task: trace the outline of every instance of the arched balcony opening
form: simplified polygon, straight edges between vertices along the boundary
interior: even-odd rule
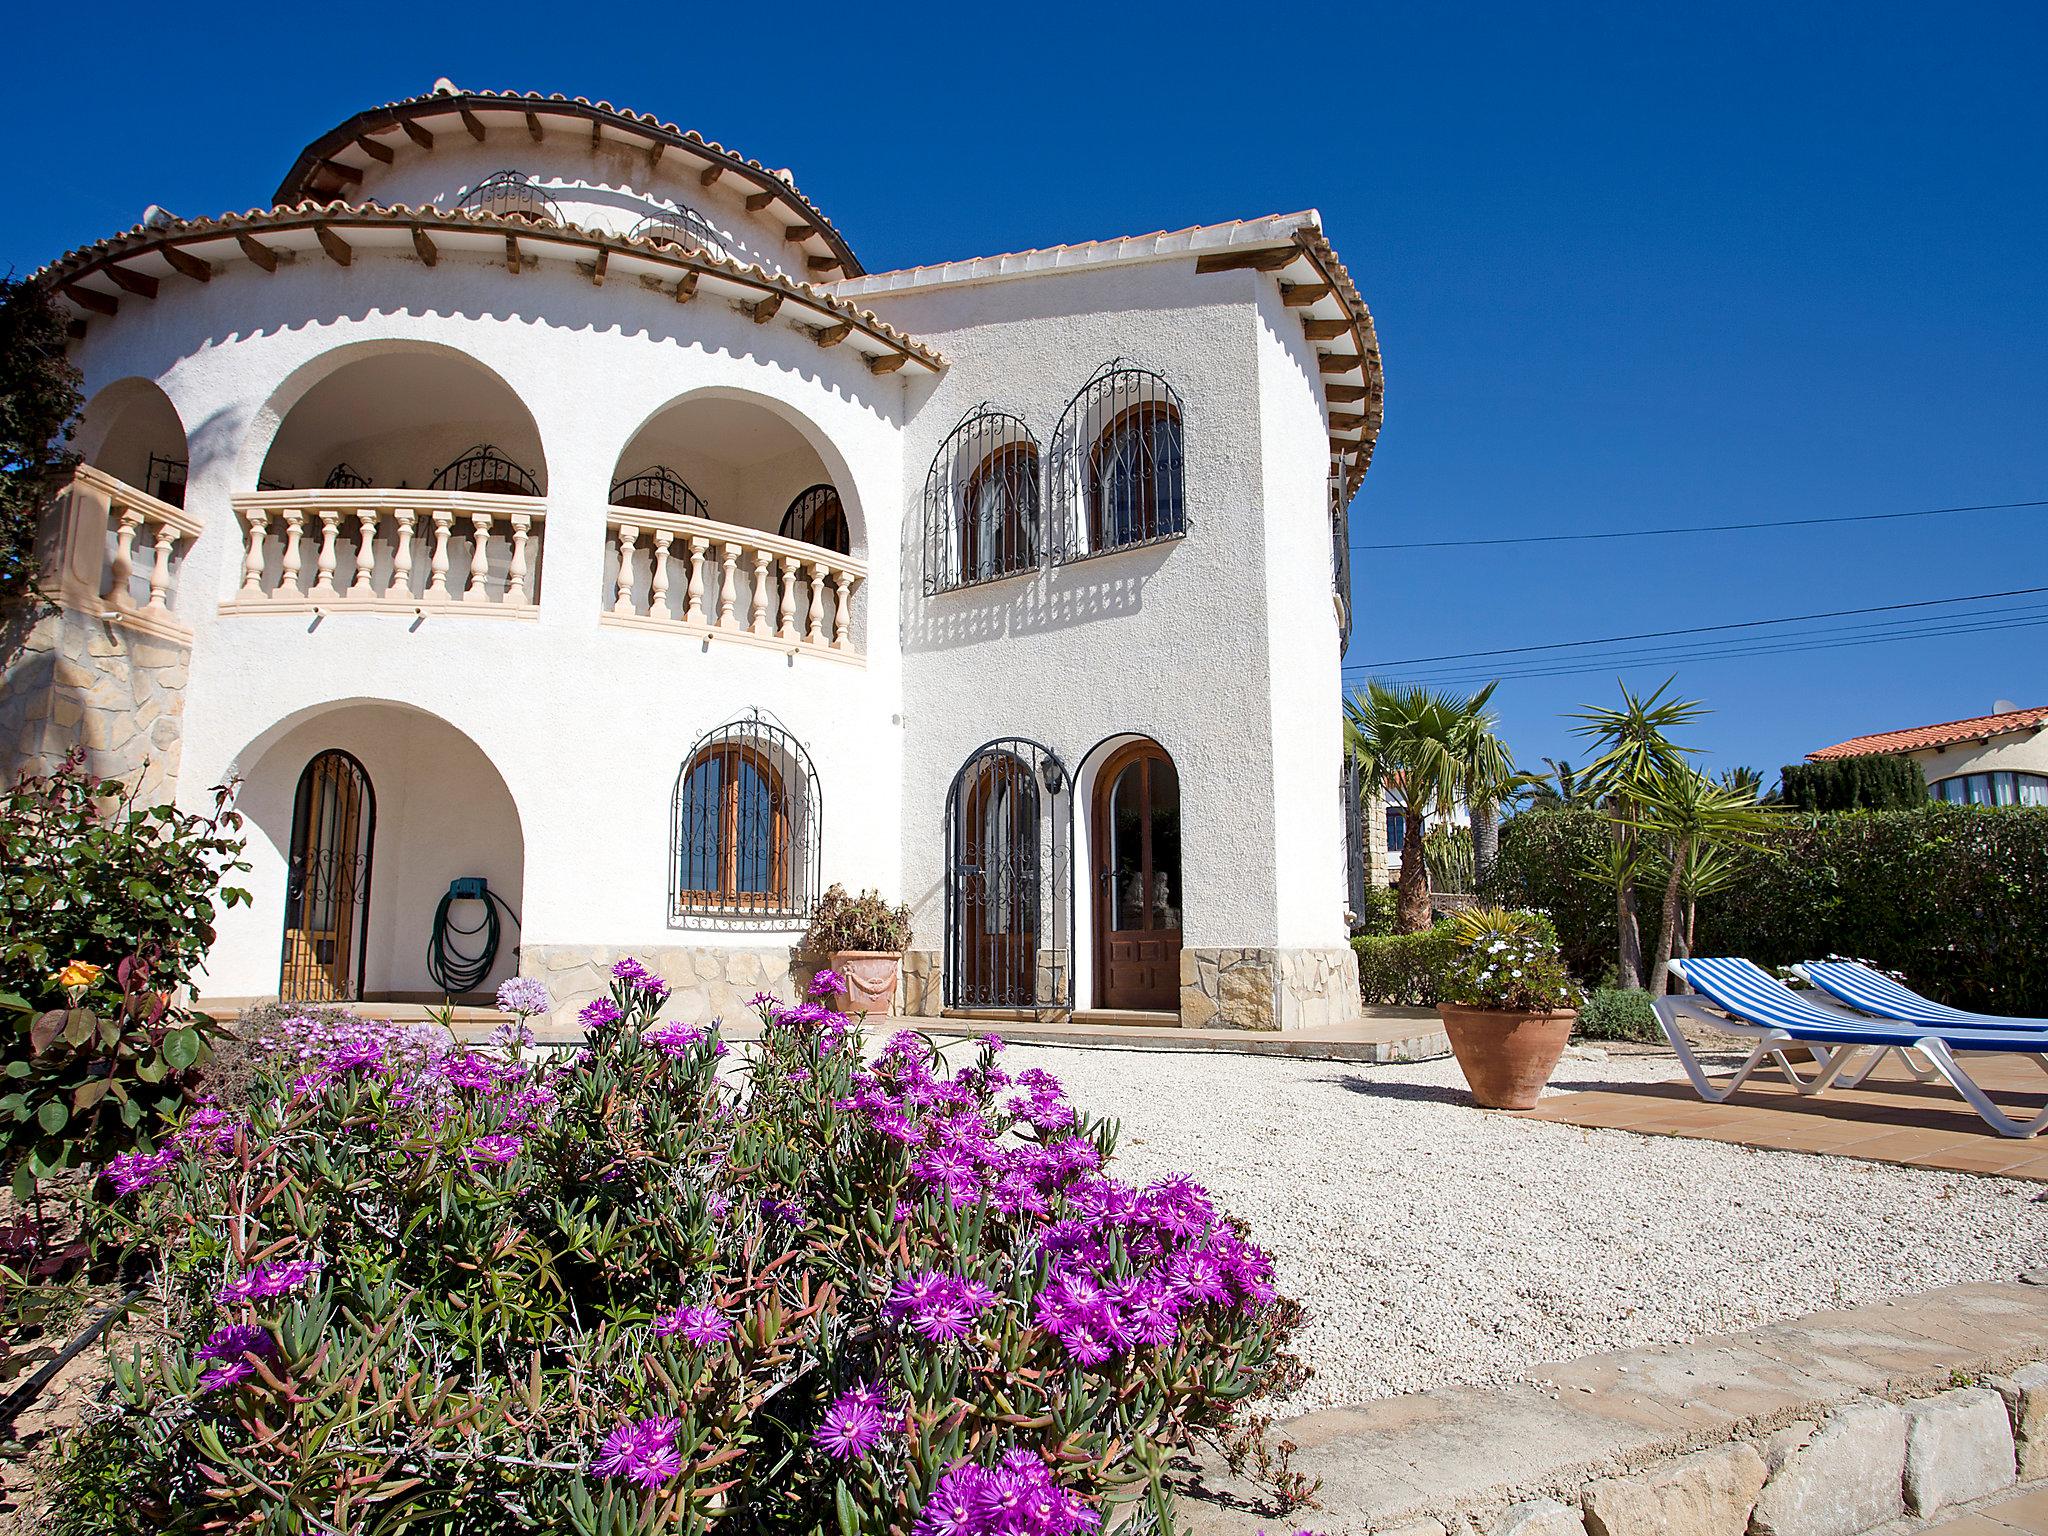
[[[371,348],[317,365],[325,370],[289,404],[262,460],[257,492],[234,497],[244,537],[243,578],[236,609],[347,608],[531,615],[538,600],[548,479],[538,431],[530,412],[503,380],[470,357],[438,347]]]
[[[461,195],[456,205],[459,210],[475,211],[522,219],[540,225],[561,225],[564,221],[559,204],[532,179],[519,171],[505,170],[489,175]]]
[[[633,435],[616,462],[608,516],[610,532],[600,595],[607,623],[672,630],[854,661],[862,656],[862,615],[856,597],[865,579],[862,529],[824,456],[803,429],[776,408],[754,398],[721,394],[686,397],[656,414]]]
[[[628,238],[640,238],[725,260],[729,253],[719,233],[701,213],[684,205],[645,216],[627,231]]]
[[[202,527],[201,519],[185,509],[189,451],[182,419],[164,391],[148,378],[126,378],[107,385],[88,402],[74,440],[81,462],[70,483],[51,504],[48,528],[53,593],[67,606],[174,638],[184,638],[190,630],[175,617],[183,558]]]

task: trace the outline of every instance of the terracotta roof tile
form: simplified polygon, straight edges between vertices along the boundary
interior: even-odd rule
[[[1808,754],[1808,760],[1815,761],[1870,754],[1901,754],[2021,731],[2039,729],[2048,724],[2048,707],[2037,707],[1855,737]]]

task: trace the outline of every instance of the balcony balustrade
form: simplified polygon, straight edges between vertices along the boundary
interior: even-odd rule
[[[81,464],[60,496],[56,596],[62,606],[167,639],[188,642],[191,630],[173,614],[183,552],[202,530],[202,520],[96,468]]]
[[[866,577],[865,564],[825,548],[751,529],[671,512],[613,507],[607,515],[615,567],[607,583],[608,609],[601,617],[608,624],[733,641],[865,665],[852,628],[853,598]]]
[[[244,533],[241,588],[223,612],[372,611],[531,618],[537,612],[545,511],[543,500],[519,495],[424,490],[345,488],[244,493],[231,498]]]

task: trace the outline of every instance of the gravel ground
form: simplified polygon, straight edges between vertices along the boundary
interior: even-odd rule
[[[1051,1069],[1083,1110],[1122,1121],[1118,1172],[1139,1180],[1181,1170],[1199,1178],[1274,1256],[1282,1289],[1305,1303],[1311,1318],[1297,1344],[1317,1375],[1285,1409],[1301,1410],[1453,1384],[1510,1382],[1536,1363],[1729,1331],[1812,1311],[1960,1282],[2005,1278],[2048,1261],[2048,1197],[2037,1184],[1518,1120],[1469,1108],[1453,1061],[1377,1066],[1226,1056],[1044,1048],[1012,1043],[1005,1064]],[[1560,1088],[1670,1078],[1676,1066],[1668,1055],[1591,1057],[1573,1052],[1554,1077]]]

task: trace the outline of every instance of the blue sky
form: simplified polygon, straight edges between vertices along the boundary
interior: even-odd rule
[[[1387,366],[1387,428],[1353,518],[1357,544],[1493,538],[2048,499],[2048,119],[2038,95],[2048,16],[2040,5],[1615,7],[1370,7],[1185,13],[1166,26],[1157,8],[687,8],[579,11],[506,2],[489,8],[184,13],[104,3],[82,17],[41,7],[14,24],[25,61],[0,100],[0,162],[15,203],[0,227],[0,264],[22,269],[131,223],[151,201],[191,215],[263,203],[301,144],[357,108],[425,90],[443,73],[465,86],[562,90],[649,110],[794,172],[873,268],[1316,206],[1376,314]],[[2048,585],[2042,508],[1778,532],[1356,555],[1356,664]],[[1644,666],[1626,675],[1653,686],[1668,672],[1715,711],[1692,734],[1714,765],[1776,766],[1844,735],[2048,701],[2048,629],[2019,627],[1939,638]],[[1505,680],[1497,704],[1519,757],[1582,756],[1560,712],[1615,694],[1613,671]],[[2019,609],[2048,614],[2039,595],[1973,607]]]

